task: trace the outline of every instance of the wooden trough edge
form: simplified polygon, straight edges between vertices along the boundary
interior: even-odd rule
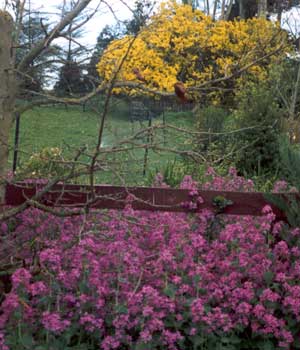
[[[128,201],[125,200],[130,195],[133,209],[138,210],[144,210],[174,212],[195,212],[205,209],[218,210],[215,204],[217,199],[228,204],[223,208],[222,213],[230,215],[243,215],[262,216],[262,210],[266,205],[270,205],[278,220],[286,220],[285,214],[266,200],[264,193],[258,192],[236,192],[220,191],[200,190],[196,193],[203,199],[203,203],[197,202],[197,195],[193,195],[190,190],[186,189],[159,188],[151,187],[127,187],[104,185],[99,185],[92,187],[85,185],[56,184],[46,193],[42,197],[38,202],[51,207],[76,208],[84,207],[88,204],[89,208],[102,209],[123,209]],[[43,185],[38,183],[19,182],[14,184],[7,184],[6,188],[5,205],[12,206],[17,206],[23,204],[26,200],[34,197],[37,193],[43,189]],[[274,196],[279,196],[283,194],[274,194]]]

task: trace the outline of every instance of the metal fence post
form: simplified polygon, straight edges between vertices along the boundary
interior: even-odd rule
[[[16,123],[15,130],[14,147],[13,162],[13,166],[12,168],[14,174],[15,172],[17,167],[18,157],[19,138],[20,124],[20,113],[18,112],[16,112],[15,119]]]

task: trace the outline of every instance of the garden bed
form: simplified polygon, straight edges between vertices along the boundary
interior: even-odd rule
[[[135,211],[129,201],[123,210],[110,210],[94,211],[82,216],[60,218],[31,207],[13,218],[1,224],[1,264],[9,258],[16,268],[12,274],[10,291],[6,293],[0,309],[0,349],[84,349],[88,350],[101,349],[172,349],[299,349],[300,309],[300,230],[277,220],[270,206],[264,206],[261,217],[247,216],[228,216],[205,209],[195,213],[181,212]],[[197,193],[197,184],[187,177],[182,186],[195,196],[194,201],[201,200]],[[239,185],[246,188],[250,185],[244,182]],[[230,186],[228,179],[222,184]]]

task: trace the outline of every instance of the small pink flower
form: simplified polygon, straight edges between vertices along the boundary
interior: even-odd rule
[[[29,286],[29,290],[33,297],[34,296],[42,295],[48,292],[46,291],[48,290],[44,282],[40,281],[41,282],[37,282],[33,283]]]
[[[190,332],[189,333],[192,337],[193,335],[197,334],[197,329],[195,328],[191,328]]]
[[[294,339],[292,333],[289,331],[284,329],[281,331],[281,335],[285,342],[289,344],[291,344],[292,343]]]
[[[208,167],[206,172],[205,175],[208,176],[212,175],[216,175],[216,173],[214,169],[212,167]]]
[[[56,333],[59,333],[63,331],[70,325],[70,321],[68,320],[61,320],[61,317],[59,313],[53,312],[45,311],[47,312],[43,312],[42,317],[42,323],[46,330],[52,331]]]
[[[262,319],[264,316],[266,312],[266,309],[261,305],[260,304],[256,305],[253,309],[253,313],[258,319]]]
[[[9,348],[5,343],[5,339],[4,335],[0,330],[0,350],[9,350]]]
[[[263,291],[260,297],[261,302],[269,301],[271,302],[275,302],[279,300],[280,299],[280,295],[279,295],[275,292],[268,288]]]
[[[150,342],[152,339],[152,335],[149,330],[144,330],[140,332],[140,339],[145,343]]]
[[[143,316],[146,317],[147,317],[152,315],[154,310],[153,309],[153,308],[149,306],[145,306],[143,309]]]
[[[286,242],[284,241],[280,241],[275,245],[274,250],[275,254],[279,257],[288,258],[290,254],[288,246]]]
[[[120,345],[120,342],[118,340],[111,336],[106,336],[103,340],[101,344],[102,349],[105,350],[117,349]]]
[[[283,192],[287,191],[287,187],[288,185],[286,181],[277,181],[274,186],[273,191],[273,192],[277,193],[279,192]]]
[[[232,167],[230,167],[228,173],[228,175],[235,177],[237,176],[237,172],[236,168]]]
[[[273,212],[271,206],[269,205],[265,205],[262,210],[263,215],[264,214],[268,214]]]
[[[177,285],[181,283],[182,282],[182,278],[180,276],[176,276],[176,275],[172,277],[172,282]]]
[[[13,274],[11,280],[12,278],[12,283],[14,288],[16,288],[21,284],[28,286],[31,278],[32,277],[29,271],[24,268],[18,268]]]
[[[296,237],[299,236],[300,236],[300,228],[295,228],[291,230],[291,235]]]
[[[0,234],[7,233],[8,229],[8,227],[6,223],[4,222],[2,222],[0,226]]]

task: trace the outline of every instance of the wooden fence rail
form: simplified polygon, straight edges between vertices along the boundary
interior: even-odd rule
[[[184,203],[189,203],[196,198],[190,195],[190,190],[181,189],[143,187],[131,187],[109,186],[103,185],[94,187],[93,189],[89,186],[62,184],[56,184],[51,190],[43,195],[38,202],[51,207],[78,208],[88,205],[90,208],[105,209],[121,209],[125,207],[128,195],[132,196],[132,205],[135,210],[167,211],[174,212],[181,212],[192,211]],[[263,193],[257,192],[237,192],[215,191],[205,191],[199,190],[198,193],[203,200],[203,203],[198,203],[194,211],[198,211],[204,209],[209,209],[216,210],[216,199],[232,202],[225,207],[222,213],[232,215],[247,215],[258,216],[262,215],[262,209],[265,205],[269,204],[272,208],[278,220],[285,220],[285,215],[279,209],[275,207],[266,200]],[[43,187],[41,184],[28,183],[8,184],[6,190],[6,205],[13,206],[17,206],[34,197]]]

